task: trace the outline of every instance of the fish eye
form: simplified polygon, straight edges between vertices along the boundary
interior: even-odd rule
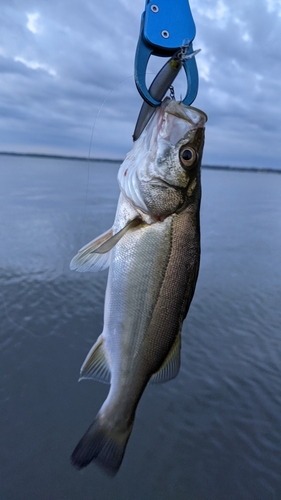
[[[193,147],[183,146],[180,150],[179,155],[181,163],[183,167],[188,167],[193,166],[193,165],[197,159],[197,154]]]

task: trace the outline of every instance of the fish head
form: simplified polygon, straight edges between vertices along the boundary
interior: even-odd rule
[[[139,138],[134,144],[133,148],[127,155],[119,170],[118,179],[121,190],[125,196],[131,203],[135,209],[151,216],[152,220],[161,220],[170,215],[184,209],[190,199],[198,192],[200,197],[200,171],[204,142],[204,129],[207,118],[206,114],[198,109],[166,98],[157,110]]]

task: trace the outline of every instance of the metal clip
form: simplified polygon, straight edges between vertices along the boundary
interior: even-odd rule
[[[135,61],[135,83],[140,94],[148,104],[155,107],[161,104],[162,102],[152,97],[146,85],[145,79],[147,66],[150,56],[153,55],[163,57],[168,57],[173,56],[181,47],[182,61],[187,79],[187,93],[182,102],[187,105],[192,103],[197,95],[198,87],[198,73],[195,58],[193,57],[197,52],[193,52],[192,42],[195,36],[195,26],[189,5],[188,0],[173,0],[173,10],[172,12],[167,0],[147,0],[145,11],[142,16],[140,34],[136,50]]]

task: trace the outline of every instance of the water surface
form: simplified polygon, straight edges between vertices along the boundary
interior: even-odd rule
[[[161,386],[148,386],[140,403],[134,428],[120,472],[114,479],[109,478],[93,465],[78,473],[70,464],[69,457],[75,445],[94,417],[106,395],[108,386],[91,381],[77,382],[80,367],[89,349],[101,331],[106,272],[81,274],[69,271],[69,261],[80,247],[111,226],[118,197],[117,164],[2,156],[0,160],[0,214],[1,236],[0,254],[1,304],[0,361],[0,457],[1,463],[0,498],[6,500],[144,500],[281,500],[281,342],[280,338],[281,312],[281,174],[206,170],[202,172],[203,194],[201,215],[202,237],[202,260],[195,296],[183,329],[181,373],[175,380]]]

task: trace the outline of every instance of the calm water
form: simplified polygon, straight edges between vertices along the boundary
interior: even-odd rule
[[[1,237],[0,254],[1,306],[0,359],[0,499],[8,500],[281,500],[281,175],[275,174],[203,170],[202,235],[202,260],[196,294],[183,328],[182,365],[179,376],[169,384],[148,387],[140,403],[134,428],[120,472],[114,479],[109,478],[93,465],[79,473],[70,465],[69,457],[75,445],[94,417],[106,395],[108,387],[93,381],[77,382],[80,367],[90,347],[101,332],[106,272],[98,274],[78,274],[68,270],[69,261],[80,247],[110,226],[113,220],[118,194],[115,164],[0,156],[0,215]]]

